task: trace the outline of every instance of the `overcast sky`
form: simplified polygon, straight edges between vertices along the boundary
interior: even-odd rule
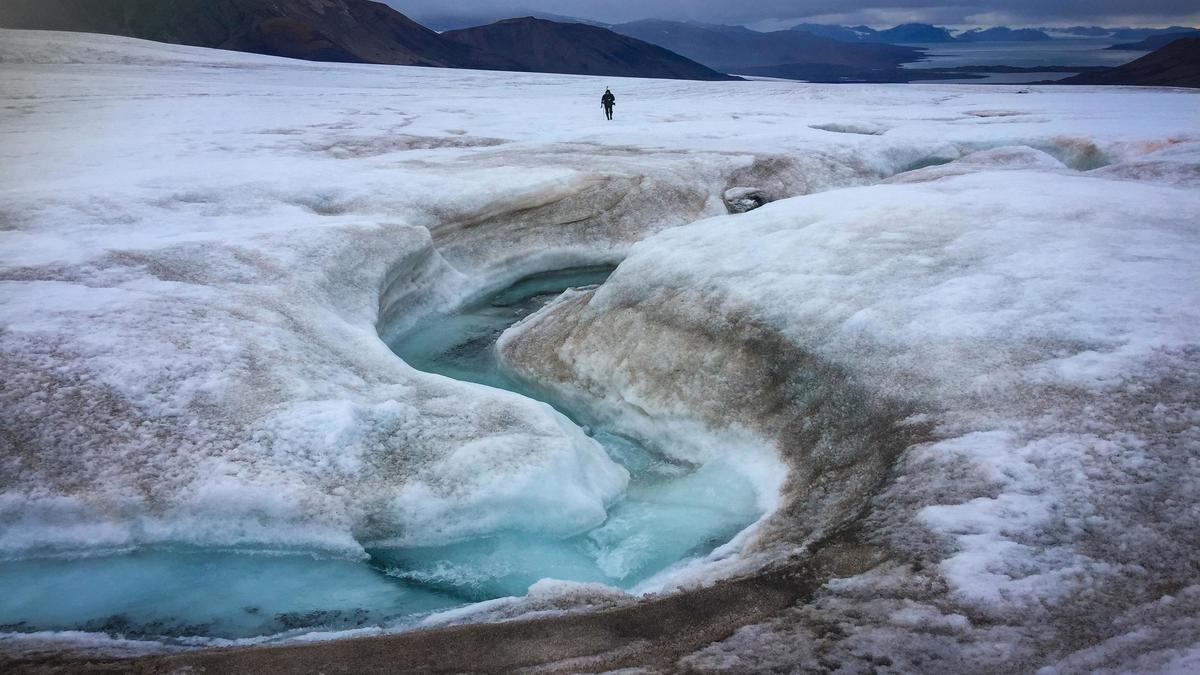
[[[1193,0],[869,0],[859,2],[836,0],[460,0],[453,2],[442,0],[385,0],[401,11],[412,15],[465,14],[523,8],[612,22],[649,18],[659,18],[759,25],[805,21],[886,26],[912,21],[958,26],[993,25],[1135,25],[1200,24],[1200,2]]]

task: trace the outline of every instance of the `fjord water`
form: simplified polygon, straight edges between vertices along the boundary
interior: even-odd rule
[[[609,508],[607,520],[598,527],[565,539],[524,531],[521,521],[537,514],[511,513],[513,532],[426,548],[369,548],[365,560],[345,559],[305,550],[213,549],[180,544],[130,550],[88,551],[73,555],[0,561],[0,632],[79,631],[188,644],[211,644],[213,639],[235,639],[406,624],[430,613],[488,599],[524,594],[532,584],[543,578],[602,583],[628,589],[680,561],[707,554],[756,520],[762,512],[754,486],[729,467],[716,462],[697,467],[669,461],[631,440],[599,427],[589,430],[613,459],[627,469],[632,477],[625,496]],[[432,319],[391,346],[400,356],[418,369],[538,397],[500,371],[494,343],[504,329],[540,308],[567,288],[601,283],[611,268],[583,268],[534,276],[452,313]],[[575,420],[587,411],[563,411]]]
[[[1095,66],[1114,67],[1127,63],[1148,53],[1144,51],[1107,49],[1115,43],[1110,39],[1097,39],[1075,38],[1036,42],[978,42],[926,43],[909,45],[924,49],[924,60],[903,65],[911,69],[960,67],[965,66],[1004,66],[1025,67],[1066,66]]]
[[[926,69],[1003,66],[1026,68],[1057,66],[1117,67],[1146,55],[1146,51],[1114,50],[1108,49],[1114,42],[1109,39],[1070,38],[1038,42],[923,43],[910,45],[924,50],[922,61],[903,64],[902,68],[918,71]],[[929,82],[979,84],[1018,84],[1039,81],[1054,81],[1075,75],[1075,71],[1041,71],[1010,73],[981,73],[982,77],[966,77],[959,79],[914,80],[914,82]]]

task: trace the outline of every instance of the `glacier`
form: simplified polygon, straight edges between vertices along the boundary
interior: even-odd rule
[[[0,30],[0,622],[0,652],[142,653],[340,637],[623,607],[824,560],[811,596],[673,657],[673,668],[697,671],[844,668],[1183,672],[1198,659],[1200,432],[1196,330],[1200,322],[1200,98],[1181,90],[933,85],[808,85],[778,82],[703,83],[311,63],[89,35]],[[404,341],[536,274],[592,267],[615,270],[601,285],[566,291],[498,335],[489,385],[405,357]],[[622,518],[641,492],[635,474],[653,466],[690,468],[648,502],[677,505],[706,495],[738,506],[702,551],[682,543],[646,577],[623,586],[575,569],[560,544],[591,532],[612,555],[598,557],[609,577],[630,570],[619,541],[653,518]],[[480,575],[480,548],[506,566],[531,556],[533,573],[469,594],[458,580]],[[606,84],[623,96],[621,124],[608,124],[590,103]],[[723,195],[753,185],[769,204],[730,216]],[[712,525],[687,511],[667,531]]]

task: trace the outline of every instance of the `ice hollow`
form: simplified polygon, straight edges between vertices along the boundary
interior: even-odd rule
[[[548,578],[632,588],[682,561],[698,559],[721,547],[762,516],[771,500],[742,465],[719,457],[716,461],[679,462],[657,453],[633,439],[612,432],[603,418],[576,399],[561,399],[539,383],[517,381],[497,364],[495,342],[505,329],[573,287],[592,288],[606,280],[612,267],[595,266],[535,274],[502,291],[465,303],[452,311],[427,318],[420,327],[390,341],[400,358],[424,371],[515,392],[554,403],[582,428],[560,416],[562,423],[578,434],[587,433],[606,453],[605,461],[558,466],[559,475],[532,474],[528,483],[510,479],[501,484],[514,495],[524,495],[528,503],[514,510],[498,502],[491,511],[473,516],[485,528],[474,538],[441,537],[428,543],[399,540],[374,543],[370,555],[396,577],[477,601],[522,594],[538,580]],[[541,521],[563,522],[580,484],[618,482],[622,493],[590,522],[578,522],[574,531],[565,532]],[[461,464],[470,472],[487,476],[490,453],[486,449]],[[428,498],[418,493],[410,501],[415,507],[427,509]],[[426,530],[454,520],[439,514]],[[455,483],[470,485],[470,475]]]

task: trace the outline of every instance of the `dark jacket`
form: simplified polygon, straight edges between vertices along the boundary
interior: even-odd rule
[[[602,97],[601,102],[603,107],[613,107],[615,104],[615,96],[610,91],[606,91],[606,92]]]

